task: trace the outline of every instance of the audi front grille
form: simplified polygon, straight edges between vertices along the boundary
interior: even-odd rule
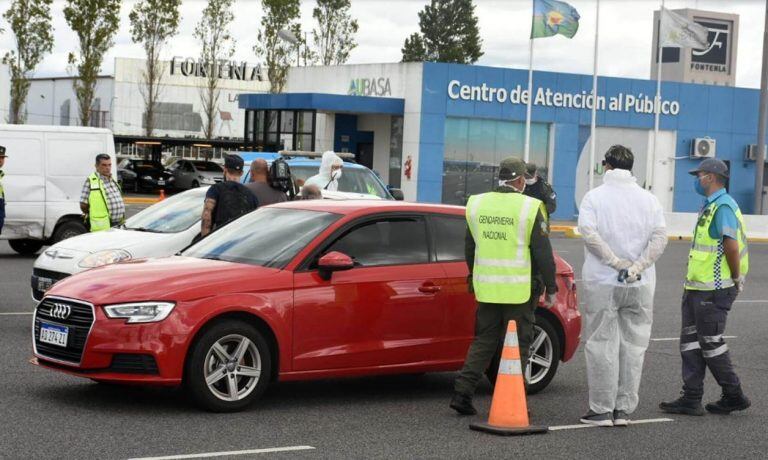
[[[74,300],[55,297],[45,297],[35,310],[34,323],[34,339],[35,353],[42,358],[62,363],[79,365],[82,358],[83,351],[94,320],[94,310],[91,304]],[[41,323],[57,326],[64,326],[68,328],[68,333],[66,346],[61,346],[40,342],[40,336]]]

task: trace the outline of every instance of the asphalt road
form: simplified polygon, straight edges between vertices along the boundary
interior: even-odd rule
[[[748,411],[729,416],[669,417],[674,421],[634,425],[627,428],[591,428],[556,431],[543,436],[502,438],[469,431],[468,422],[485,418],[491,401],[490,386],[482,385],[475,400],[482,416],[460,419],[448,406],[454,373],[281,384],[272,387],[259,404],[240,414],[213,414],[201,412],[191,406],[180,391],[102,385],[33,367],[27,361],[31,355],[29,277],[34,259],[13,255],[6,242],[0,242],[0,393],[0,458],[84,458],[117,459],[307,446],[314,449],[243,455],[230,458],[501,458],[524,456],[531,458],[765,458],[768,451],[768,391],[768,365],[765,327],[768,323],[768,277],[763,269],[768,262],[768,245],[751,244],[751,269],[746,290],[732,309],[727,330],[732,355],[753,406]],[[659,401],[677,397],[680,387],[680,360],[676,338],[680,327],[679,303],[688,243],[672,243],[658,265],[659,271],[652,338],[673,340],[652,341],[646,358],[640,405],[633,420],[667,418],[656,408]],[[555,426],[578,424],[578,418],[587,408],[584,356],[580,350],[571,362],[563,364],[551,385],[543,393],[529,397],[533,423]],[[580,240],[554,239],[556,249],[580,272],[583,255]],[[718,386],[708,377],[705,401],[719,398]]]

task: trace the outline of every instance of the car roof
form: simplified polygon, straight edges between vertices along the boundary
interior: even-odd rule
[[[248,165],[256,159],[260,158],[265,160],[269,163],[282,156],[275,152],[238,152],[238,154],[244,161],[245,165]],[[285,159],[289,166],[307,166],[320,168],[321,158],[289,157]],[[355,162],[344,161],[344,167],[352,169],[369,169],[364,166]]]
[[[383,213],[402,212],[437,213],[464,216],[465,208],[460,206],[422,203],[412,203],[400,201],[382,200],[362,200],[301,200],[270,205],[270,207],[322,211],[345,215],[359,215]]]

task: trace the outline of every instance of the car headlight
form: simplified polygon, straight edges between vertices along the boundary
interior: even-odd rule
[[[130,260],[132,258],[131,254],[124,250],[119,249],[117,250],[107,250],[94,253],[83,258],[78,264],[79,267],[84,268],[93,268],[115,263],[126,260]]]
[[[143,323],[158,322],[167,318],[175,306],[175,303],[165,302],[142,302],[138,303],[117,304],[104,307],[105,314],[110,318],[117,319],[127,319],[127,323]]]
[[[146,175],[141,177],[143,178],[141,179],[147,180],[149,181],[154,180],[152,176]]]

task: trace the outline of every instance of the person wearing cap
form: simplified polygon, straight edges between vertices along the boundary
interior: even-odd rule
[[[225,225],[243,215],[256,209],[259,205],[258,200],[251,190],[239,182],[243,173],[244,161],[238,154],[225,155],[224,174],[224,181],[211,186],[206,194],[201,221],[201,237],[205,237],[213,231]]]
[[[80,200],[80,208],[90,225],[90,232],[103,231],[115,226],[121,225],[125,219],[125,205],[120,188],[117,182],[112,176],[112,162],[110,156],[102,153],[96,156],[95,172],[88,176],[82,188]]]
[[[546,222],[542,214],[540,201],[524,195],[526,165],[521,159],[513,157],[501,161],[498,187],[491,192],[469,197],[466,212],[468,227],[465,249],[466,262],[469,268],[468,287],[478,302],[475,327],[475,337],[468,351],[464,365],[454,384],[454,393],[449,406],[463,416],[477,414],[472,402],[475,389],[498,349],[510,320],[516,321],[521,355],[521,374],[525,376],[530,344],[533,338],[534,310],[531,306],[537,304],[538,299],[531,299],[533,271],[541,272],[546,291],[546,305],[554,305],[557,288],[555,279],[556,269]]]
[[[544,217],[548,220],[551,215],[555,212],[557,195],[550,184],[548,183],[539,175],[536,163],[529,162],[526,166],[526,172],[525,176],[526,186],[524,193],[527,196],[538,199],[544,203],[545,207]]]
[[[5,214],[5,195],[3,186],[2,182],[4,175],[3,168],[5,161],[7,157],[6,153],[6,149],[4,146],[0,146],[0,234],[2,233],[2,229],[4,224]]]
[[[725,163],[716,159],[706,159],[689,174],[695,176],[693,185],[696,192],[706,198],[697,220],[693,235],[693,242],[689,255],[682,305],[682,326],[680,340],[683,385],[681,395],[677,400],[661,403],[660,407],[664,412],[689,415],[704,415],[704,408],[700,405],[703,396],[705,372],[708,368],[722,390],[721,400],[706,404],[705,409],[711,413],[724,414],[747,409],[752,404],[744,394],[739,379],[732,365],[728,347],[723,338],[728,313],[734,301],[744,287],[744,280],[748,270],[748,254],[746,232],[742,215],[738,205],[725,189],[729,174]]]
[[[583,321],[582,339],[584,343],[588,389],[588,412],[579,419],[584,424],[609,427],[629,425],[629,417],[639,404],[639,391],[645,354],[650,341],[656,278],[655,262],[662,254],[668,243],[663,209],[656,197],[638,185],[632,173],[634,156],[630,149],[621,145],[613,145],[605,154],[603,184],[589,191],[584,197],[579,208],[578,227],[585,245],[585,257],[582,271],[584,304],[581,309]]]

